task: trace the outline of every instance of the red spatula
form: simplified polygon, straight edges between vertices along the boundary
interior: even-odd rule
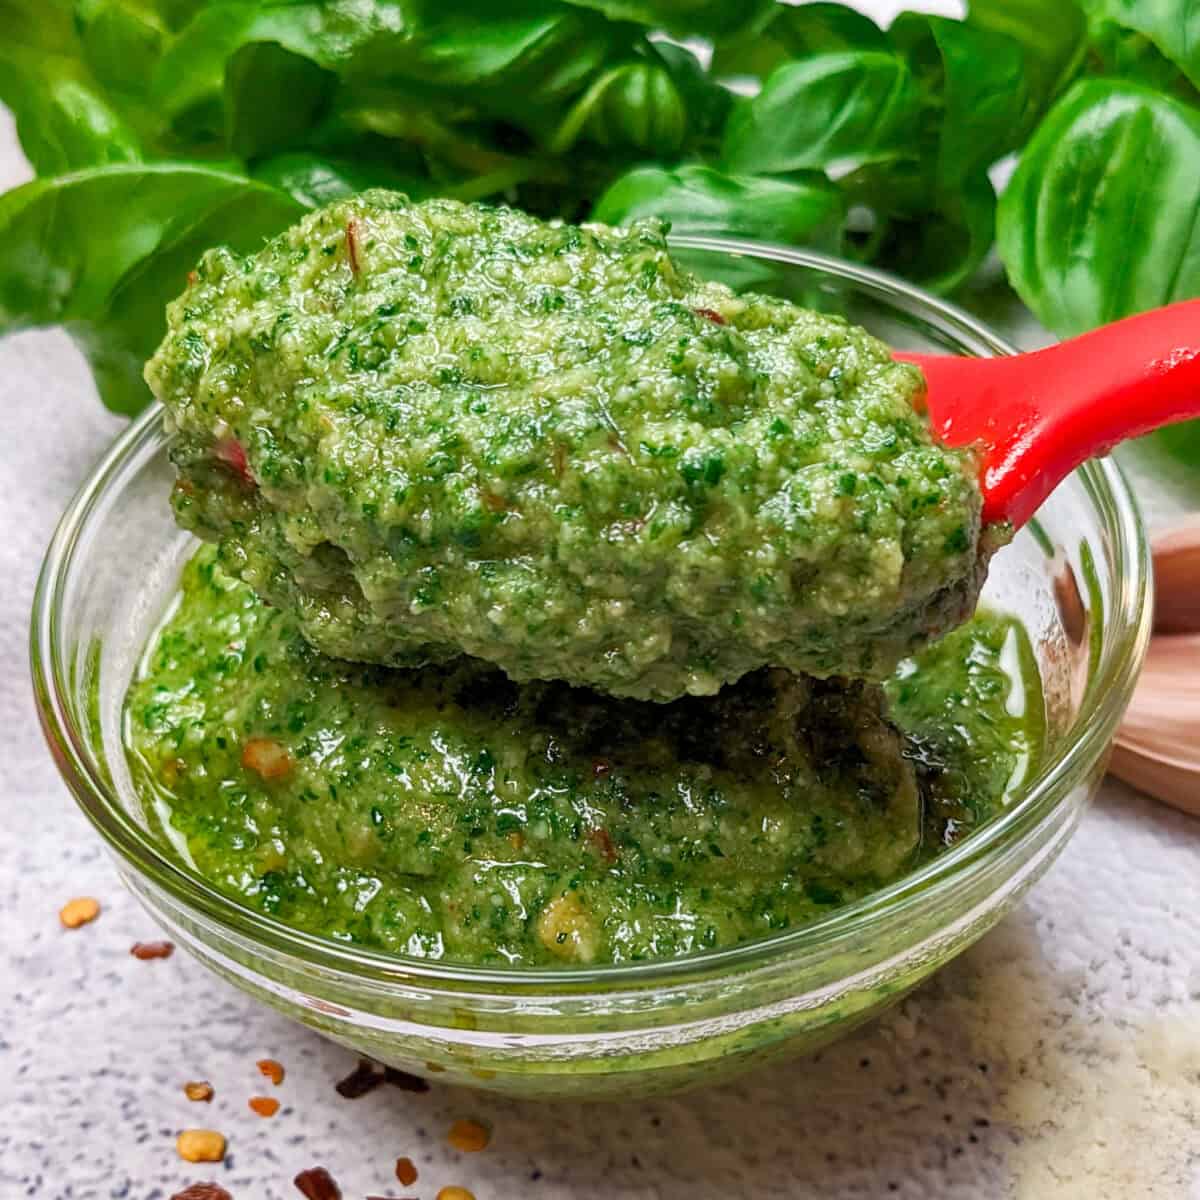
[[[1114,323],[1076,338],[1035,352],[993,359],[899,353],[895,357],[922,367],[928,384],[927,407],[935,435],[948,446],[980,446],[985,521],[1010,520],[1016,528],[1024,524],[1059,483],[1086,459],[1106,453],[1117,443],[1183,419],[1200,417],[1200,300],[1179,303]]]

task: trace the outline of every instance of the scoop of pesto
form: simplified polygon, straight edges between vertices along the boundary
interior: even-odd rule
[[[169,312],[169,332],[145,372],[175,431],[176,519],[218,546],[222,565],[291,616],[313,647],[340,658],[397,666],[443,663],[463,654],[497,665],[513,680],[557,678],[620,696],[664,701],[709,693],[764,665],[822,677],[884,678],[904,655],[963,619],[973,608],[987,563],[972,456],[936,444],[919,409],[920,372],[893,360],[887,346],[843,320],[694,278],[672,261],[659,223],[616,229],[551,224],[505,209],[371,192],[316,212],[248,258],[211,250]]]

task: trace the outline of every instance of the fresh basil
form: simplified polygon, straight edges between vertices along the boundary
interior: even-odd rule
[[[1087,80],[1078,82],[1050,112],[1023,153],[1013,179],[1000,201],[997,242],[1010,279],[1019,294],[1047,326],[1064,337],[1146,309],[1200,295],[1200,209],[1197,202],[1197,165],[1200,161],[1200,111],[1141,85],[1107,80]]]
[[[1177,65],[1194,85],[1200,87],[1200,6],[1192,0],[1082,0],[1085,9],[1094,19],[1106,19],[1118,26],[1140,33],[1153,42],[1165,57]]]
[[[27,0],[0,0],[0,98],[14,113],[20,140],[29,160],[39,174],[48,175],[102,163],[138,160],[141,155],[139,140],[87,66],[68,6],[56,3],[33,4]]]
[[[742,237],[787,243],[797,242],[835,249],[844,212],[841,192],[818,173],[806,178],[777,179],[728,175],[704,166],[686,166],[673,170],[651,167],[638,168],[624,175],[599,199],[591,215],[595,220],[616,225],[645,217],[659,217],[670,221],[675,232]]]
[[[1004,34],[983,30],[943,17],[904,12],[896,19],[888,33],[905,56],[922,92],[922,158],[930,162],[936,184],[944,188],[956,186],[1015,148],[1014,138],[1029,102],[1024,76],[1025,64],[1020,44]]]
[[[769,11],[768,19],[761,20],[738,36],[718,45],[714,51],[713,70],[720,75],[750,75],[764,78],[784,62],[830,51],[871,50],[886,52],[891,48],[886,35],[869,17],[843,4],[816,2],[794,6],[777,4]]]
[[[897,201],[897,194],[903,194],[896,172],[885,175],[892,202],[875,202],[881,224],[874,237],[870,258],[879,265],[937,292],[950,292],[965,282],[981,264],[992,245],[997,204],[995,191],[986,172],[981,169],[951,186],[923,183],[919,201]]]
[[[736,106],[726,127],[722,153],[723,164],[732,172],[746,174],[777,174],[806,169],[847,168],[903,157],[913,149],[920,98],[911,71],[899,55],[874,51],[834,51],[778,67],[768,78],[759,95]]]
[[[142,367],[164,333],[166,303],[184,289],[187,274],[205,248],[222,243],[249,251],[296,219],[303,209],[292,197],[265,184],[201,166],[140,164],[98,167],[24,185],[0,197],[0,335],[31,326],[62,326],[88,356],[103,402],[117,412],[134,413],[149,403],[150,395],[141,377]]]
[[[0,0],[0,88],[38,182],[3,199],[0,325],[64,323],[90,355],[106,402],[128,412],[145,401],[136,359],[157,340],[161,305],[206,240],[250,246],[302,210],[368,186],[514,204],[546,217],[619,221],[657,214],[683,230],[819,246],[885,267],[942,292],[964,284],[996,244],[1017,290],[1050,327],[1065,333],[1165,300],[1198,294],[1194,165],[1200,161],[1200,9],[1190,0],[971,0],[965,21],[907,11],[884,30],[854,4],[754,0],[373,0]],[[1015,151],[1020,164],[998,207],[991,179]]]
[[[1031,105],[1017,136],[1022,140],[1049,105],[1069,84],[1078,72],[1088,49],[1088,26],[1084,13],[1073,0],[1063,0],[1050,4],[1043,0],[970,0],[967,22],[970,27],[1009,37],[1021,47],[1025,66],[1025,81]]]
[[[310,133],[330,109],[338,77],[310,59],[272,42],[251,42],[239,48],[229,59],[225,71],[223,102],[225,144],[236,157],[248,161],[304,144]],[[290,97],[289,103],[280,104],[280,97]]]

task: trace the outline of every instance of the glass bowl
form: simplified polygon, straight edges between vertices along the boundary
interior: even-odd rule
[[[305,1024],[378,1060],[412,1072],[526,1096],[615,1096],[668,1091],[734,1073],[776,1055],[811,1050],[879,1012],[988,930],[1025,892],[1065,846],[1103,772],[1109,742],[1130,694],[1147,643],[1150,611],[1148,551],[1132,497],[1115,465],[1090,462],[1057,490],[1040,513],[995,560],[985,600],[1022,618],[1035,648],[1046,696],[1048,744],[1041,767],[994,822],[907,877],[810,924],[742,945],[681,959],[589,968],[483,968],[387,955],[297,931],[214,890],[161,841],[130,778],[122,745],[122,698],[145,643],[169,604],[193,540],[175,527],[166,501],[172,478],[161,411],[154,407],[118,440],[72,501],[50,545],[37,589],[32,626],[32,657],[37,703],[48,742],[68,787],[110,847],[123,880],[174,940],[231,983]],[[1012,354],[1010,347],[963,312],[886,275],[819,255],[767,245],[695,237],[675,239],[676,250],[699,272],[843,312],[900,348],[986,355]]]

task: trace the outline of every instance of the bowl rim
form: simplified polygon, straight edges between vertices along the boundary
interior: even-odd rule
[[[168,893],[175,902],[263,948],[302,959],[307,965],[350,975],[364,982],[484,989],[504,995],[528,991],[602,995],[691,982],[777,964],[865,934],[883,918],[897,918],[968,877],[967,866],[1018,843],[1053,815],[1069,794],[1071,781],[1096,765],[1109,745],[1134,684],[1149,639],[1151,612],[1150,551],[1132,491],[1117,465],[1109,458],[1087,462],[1076,474],[1113,542],[1113,612],[1105,614],[1105,634],[1115,627],[1127,630],[1123,646],[1108,645],[1080,700],[1072,725],[1075,738],[1045,761],[1032,783],[1009,808],[963,842],[908,875],[807,924],[727,947],[675,958],[592,966],[482,966],[404,956],[347,944],[289,926],[222,893],[165,851],[151,833],[127,814],[71,713],[63,682],[70,679],[71,665],[62,660],[57,632],[61,597],[76,546],[116,478],[163,436],[163,409],[155,402],[114,441],[77,490],[56,527],[39,573],[31,618],[30,653],[36,705],[46,739],[69,791],[120,861]],[[961,308],[888,273],[825,254],[764,242],[696,235],[670,237],[672,247],[764,259],[822,273],[910,306],[993,355],[1016,354],[1015,348]]]

